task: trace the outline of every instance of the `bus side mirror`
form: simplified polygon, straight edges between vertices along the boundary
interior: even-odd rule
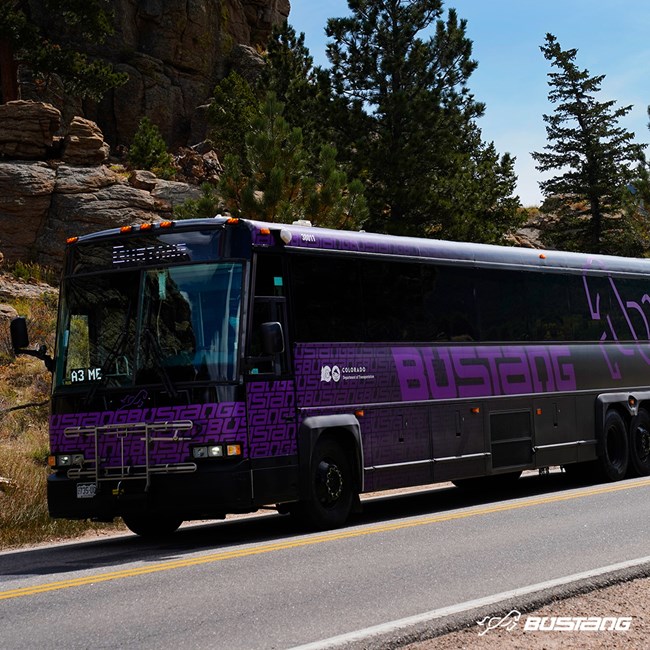
[[[52,373],[54,369],[54,361],[52,357],[47,354],[47,349],[45,345],[40,345],[37,350],[31,350],[27,349],[29,345],[29,339],[25,317],[15,317],[10,324],[10,332],[13,350],[16,355],[21,354],[35,357],[43,361],[47,369]]]
[[[260,324],[263,349],[264,353],[268,355],[274,355],[284,353],[284,337],[281,323],[277,322],[268,322]]]
[[[25,317],[15,317],[10,324],[10,332],[12,345],[14,353],[18,353],[22,349],[29,347],[29,340],[26,321]]]

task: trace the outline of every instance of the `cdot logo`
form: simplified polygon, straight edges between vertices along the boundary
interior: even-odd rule
[[[329,383],[333,381],[336,383],[340,381],[341,377],[341,371],[339,367],[335,365],[331,367],[326,365],[321,368],[321,382]]]

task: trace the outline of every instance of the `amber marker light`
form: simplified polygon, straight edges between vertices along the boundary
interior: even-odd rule
[[[229,444],[226,448],[226,455],[229,456],[241,456],[241,445],[239,444]]]
[[[475,415],[480,414],[480,407],[474,407],[470,409],[470,412]]]
[[[536,414],[537,416],[541,416],[542,414],[542,410],[543,409],[540,408],[536,409]]]
[[[152,229],[153,228],[153,224],[149,223],[144,223],[139,226],[141,231],[147,231]]]
[[[546,255],[542,253],[539,256],[539,258],[543,260],[546,259]]]
[[[234,218],[230,217],[232,218],[228,218],[226,222],[228,224],[237,224],[239,223],[239,219],[238,218]]]
[[[270,235],[271,232],[269,228],[261,228],[260,231],[261,234],[264,235]]]
[[[68,244],[72,244],[77,242],[79,239],[79,237],[78,236],[74,236],[66,239],[66,243]]]
[[[120,232],[123,233],[128,233],[132,232],[133,228],[133,226],[129,225],[127,226],[123,226],[120,228]]]
[[[356,410],[355,412],[355,416],[360,417],[364,417],[365,413],[365,411],[361,409],[362,410]]]
[[[172,221],[163,221],[159,223],[159,226],[162,228],[171,228],[174,224],[174,222]]]

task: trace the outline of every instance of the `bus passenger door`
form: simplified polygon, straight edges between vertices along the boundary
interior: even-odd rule
[[[247,355],[245,361],[245,379],[249,453],[253,494],[253,500],[257,505],[278,503],[296,499],[298,492],[298,470],[296,436],[297,431],[296,414],[295,382],[289,374],[287,334],[286,303],[283,297],[264,296],[254,300],[248,333]],[[262,325],[272,324],[281,328],[284,339],[282,349],[268,350],[265,344]]]

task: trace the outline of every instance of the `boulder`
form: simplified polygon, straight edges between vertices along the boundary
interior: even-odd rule
[[[100,165],[108,159],[110,148],[104,141],[103,135],[96,123],[75,115],[68,128],[67,133],[64,139],[62,159],[68,164],[77,165]]]
[[[215,151],[205,143],[201,144],[191,148],[181,148],[175,158],[175,163],[179,170],[177,177],[181,176],[188,181],[195,185],[199,185],[205,182],[209,182],[216,185],[223,171],[223,168]],[[206,145],[207,149],[200,145]]]
[[[61,125],[61,112],[50,104],[40,102],[17,100],[0,105],[0,155],[15,160],[35,160],[44,158],[51,152],[54,145],[58,142],[54,137]]]
[[[158,180],[153,172],[146,170],[133,170],[129,176],[129,184],[133,187],[151,192],[156,186]]]
[[[33,259],[34,247],[38,233],[44,225],[48,216],[56,180],[56,169],[43,162],[28,163],[24,161],[0,162],[0,246],[8,262],[14,262],[19,259]]]
[[[18,316],[18,312],[11,305],[0,303],[0,321],[9,321]]]
[[[172,181],[157,179],[156,186],[150,194],[161,202],[161,207],[164,206],[169,209],[182,204],[189,199],[195,200],[201,197],[202,193],[199,187],[182,182]]]

